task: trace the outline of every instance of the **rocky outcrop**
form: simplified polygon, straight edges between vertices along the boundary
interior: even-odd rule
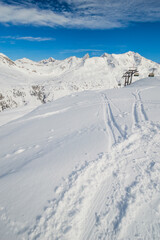
[[[44,86],[34,85],[28,88],[17,88],[1,90],[3,92],[0,92],[0,111],[2,111],[9,108],[15,108],[18,106],[23,106],[30,103],[46,103],[46,95],[45,91]]]

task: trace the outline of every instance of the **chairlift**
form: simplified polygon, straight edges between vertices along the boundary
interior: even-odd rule
[[[138,77],[139,75],[138,71],[137,73],[136,71],[134,74],[135,77]]]
[[[154,77],[154,73],[156,69],[157,68],[152,68],[151,70],[153,71],[149,73],[148,77]]]
[[[137,71],[137,67],[136,67],[132,66],[134,67],[129,67],[129,71]]]
[[[152,72],[150,73],[149,73],[148,77],[154,77],[154,73]]]

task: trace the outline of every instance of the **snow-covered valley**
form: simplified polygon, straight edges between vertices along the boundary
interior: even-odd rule
[[[3,240],[37,239],[46,240],[130,240],[140,239],[147,240],[160,240],[160,112],[160,77],[142,79],[124,88],[117,88],[105,90],[106,86],[113,88],[120,73],[121,65],[117,75],[108,71],[110,82],[103,80],[105,71],[102,66],[99,76],[94,74],[94,68],[89,72],[89,66],[85,61],[87,72],[94,75],[94,80],[86,75],[93,87],[92,91],[77,92],[77,90],[68,91],[66,96],[33,109],[28,113],[19,110],[17,120],[15,116],[17,109],[8,110],[1,113],[4,118],[0,131],[1,150],[0,155],[0,235]],[[68,86],[80,72],[72,73],[68,69],[63,78],[63,74],[54,81],[58,84],[59,79]],[[140,65],[142,75],[147,75],[150,65],[146,68]],[[90,61],[105,62],[105,57],[98,59],[90,59]],[[93,90],[96,84],[101,82],[100,90]],[[85,74],[73,82],[79,84]],[[36,75],[35,79],[29,79],[40,81],[41,77]],[[52,86],[47,74],[48,82],[45,86]],[[26,77],[26,83],[18,83],[28,85]],[[11,115],[15,120],[11,121]],[[127,68],[131,65],[129,61]],[[14,82],[12,78],[10,83]]]
[[[86,90],[93,90],[117,88],[119,82],[124,83],[124,79],[122,79],[123,73],[131,67],[137,67],[140,74],[139,77],[133,77],[133,82],[142,78],[146,78],[153,68],[155,68],[155,75],[160,76],[160,64],[151,61],[134,52],[128,52],[123,54],[104,54],[100,57],[93,57],[91,58],[86,54],[83,58],[71,57],[64,60],[56,60],[51,58],[37,62],[24,58],[19,60],[13,61],[3,54],[0,54],[0,111],[10,108],[22,107],[28,105],[39,105],[76,92],[80,92]]]

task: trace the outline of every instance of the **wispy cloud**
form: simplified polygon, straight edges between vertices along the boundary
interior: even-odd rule
[[[36,26],[45,26],[56,27],[58,26],[70,28],[80,28],[101,29],[105,29],[118,28],[128,26],[132,22],[149,22],[160,21],[160,1],[154,0],[89,0],[70,0],[44,1],[44,3],[41,1],[37,1],[35,6],[35,1],[29,0],[24,1],[14,0],[9,0],[10,4],[0,3],[0,22],[5,24],[6,23],[18,25],[23,24],[28,24]]]
[[[61,54],[72,53],[79,53],[92,52],[98,52],[96,53],[101,52],[103,52],[103,50],[95,49],[67,49],[63,51],[62,50]]]
[[[55,40],[55,38],[50,38],[40,37],[36,37],[28,36],[20,37],[16,36],[18,37],[14,36],[2,36],[4,37],[0,37],[1,39],[5,39],[18,40],[19,40],[34,41],[39,42]]]

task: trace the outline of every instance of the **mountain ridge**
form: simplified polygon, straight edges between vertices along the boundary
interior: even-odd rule
[[[108,89],[118,87],[119,81],[123,87],[124,80],[122,77],[124,72],[128,70],[131,67],[137,67],[139,71],[139,77],[133,78],[133,82],[142,78],[146,78],[153,68],[155,68],[155,75],[160,76],[160,64],[154,62],[145,58],[139,54],[131,51],[121,54],[111,54],[105,53],[100,57],[90,57],[87,53],[83,58],[79,58],[72,56],[63,60],[56,60],[52,57],[36,62],[26,58],[24,58],[13,61],[3,54],[0,54],[0,81],[1,87],[0,92],[1,96],[0,102],[1,110],[17,106],[21,106],[32,103],[32,101],[39,103],[51,101],[69,94],[86,90],[91,90]]]

